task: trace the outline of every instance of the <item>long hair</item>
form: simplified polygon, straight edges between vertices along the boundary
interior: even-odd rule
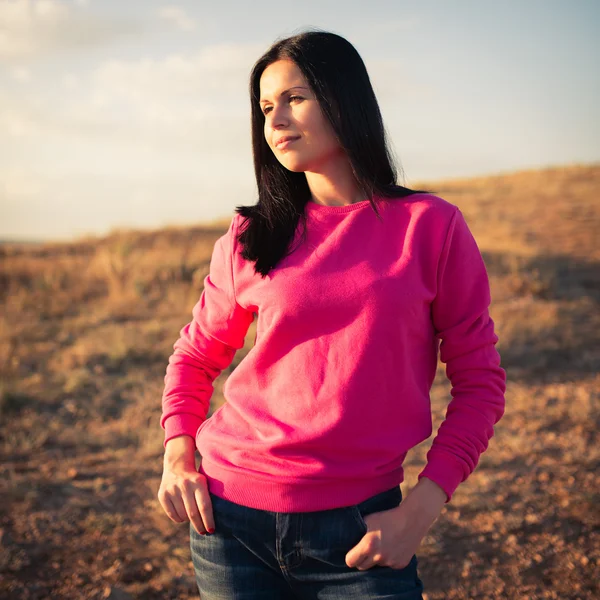
[[[271,150],[264,137],[265,117],[259,105],[261,75],[270,64],[281,59],[293,60],[308,82],[324,115],[331,125],[339,143],[347,155],[355,178],[361,191],[369,200],[376,214],[380,217],[374,197],[394,198],[403,197],[424,191],[410,189],[397,184],[397,174],[387,140],[380,109],[365,66],[358,52],[346,39],[334,33],[310,30],[275,42],[255,64],[250,75],[251,125],[254,166],[258,190],[258,204],[251,206],[237,206],[235,210],[245,218],[238,237],[244,259],[255,262],[255,272],[265,277],[283,257],[291,252],[290,247],[300,219],[306,232],[305,205],[312,197],[304,172],[291,172],[281,164]]]

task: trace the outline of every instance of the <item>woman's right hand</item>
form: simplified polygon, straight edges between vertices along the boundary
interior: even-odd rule
[[[215,527],[210,497],[205,476],[197,472],[195,464],[195,441],[189,435],[182,435],[168,441],[166,446],[162,479],[158,493],[158,499],[168,517],[176,523],[191,521],[198,534],[213,533]]]

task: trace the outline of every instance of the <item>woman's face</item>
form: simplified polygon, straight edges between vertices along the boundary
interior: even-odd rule
[[[299,68],[290,60],[279,60],[269,65],[263,72],[260,81],[260,107],[265,116],[264,133],[266,141],[280,163],[290,171],[299,172],[321,172],[324,166],[333,159],[338,159],[344,153],[336,138],[331,126],[323,114],[316,98]],[[280,143],[284,138],[293,138],[288,142]]]

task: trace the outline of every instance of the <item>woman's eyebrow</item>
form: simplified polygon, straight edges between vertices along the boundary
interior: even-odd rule
[[[292,86],[292,87],[282,91],[280,95],[281,96],[282,96],[288,93],[292,90],[297,89],[303,89],[308,90],[308,88],[304,86]],[[267,101],[267,99],[260,99],[258,103],[262,103]]]

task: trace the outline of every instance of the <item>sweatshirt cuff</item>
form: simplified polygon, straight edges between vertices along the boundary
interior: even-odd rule
[[[204,420],[199,416],[187,413],[180,414],[176,414],[169,417],[164,421],[165,438],[163,444],[165,448],[168,441],[173,438],[183,434],[191,436],[194,440],[199,427]]]
[[[442,456],[438,456],[429,461],[418,477],[418,481],[424,476],[436,483],[443,489],[447,496],[446,503],[450,502],[453,494],[460,483],[466,479],[463,468],[453,460]]]

